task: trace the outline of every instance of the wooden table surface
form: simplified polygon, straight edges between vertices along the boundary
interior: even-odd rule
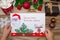
[[[56,40],[60,40],[60,15],[54,18],[58,19],[57,20],[56,27],[53,29],[52,30],[54,33],[54,39]],[[19,39],[24,40],[46,40],[46,38],[44,37],[12,37],[10,36],[8,40],[21,40]],[[50,19],[53,17],[48,17],[47,15],[46,20],[46,28],[49,28]],[[6,15],[5,15],[3,11],[0,9],[0,17],[3,17],[1,18],[6,17],[10,17]],[[14,6],[14,8],[13,12],[17,13],[21,13],[21,11],[17,10]],[[44,7],[43,8],[41,12],[45,12]],[[28,10],[25,11],[25,10],[22,12],[28,12]],[[0,29],[0,34],[1,32],[1,31],[4,29]],[[44,6],[44,5],[43,4],[43,6]],[[1,38],[1,37],[0,36],[0,38]]]

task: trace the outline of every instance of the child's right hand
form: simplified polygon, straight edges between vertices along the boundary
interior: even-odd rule
[[[45,32],[47,40],[53,40],[54,39],[53,32],[48,29],[46,29],[46,32]]]

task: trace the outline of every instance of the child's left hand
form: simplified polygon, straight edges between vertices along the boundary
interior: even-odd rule
[[[5,26],[2,37],[3,40],[7,39],[8,36],[11,30],[11,25],[9,24]]]

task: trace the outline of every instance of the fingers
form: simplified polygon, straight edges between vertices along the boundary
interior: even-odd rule
[[[12,28],[10,24],[8,24],[7,27],[8,31],[11,31]]]
[[[46,28],[45,34],[50,35],[48,34],[53,34],[53,32],[51,30],[47,29]]]
[[[45,33],[47,36],[50,32],[50,30],[48,29],[46,29]]]
[[[45,34],[47,37],[48,33],[47,30],[45,30]]]
[[[11,25],[9,23],[7,26],[7,29],[11,29]]]
[[[4,30],[11,31],[12,28],[10,24],[6,25]]]
[[[51,31],[48,29],[46,29],[46,32],[49,33]]]
[[[11,31],[12,27],[11,26],[7,29],[10,31]]]
[[[52,32],[48,29],[46,29],[46,31],[47,33]]]
[[[8,23],[9,24],[4,27],[8,29],[10,29],[8,28],[12,26]]]

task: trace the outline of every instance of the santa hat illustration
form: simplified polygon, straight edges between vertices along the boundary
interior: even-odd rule
[[[13,14],[13,17],[17,16],[20,21],[21,18],[19,14],[18,14]]]

